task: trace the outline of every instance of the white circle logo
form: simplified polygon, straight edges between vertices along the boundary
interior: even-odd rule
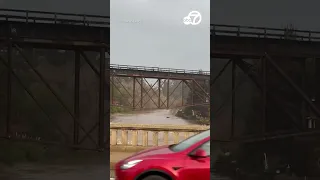
[[[192,11],[188,14],[189,15],[183,18],[183,23],[186,25],[197,25],[201,23],[202,17],[200,12],[196,11]]]

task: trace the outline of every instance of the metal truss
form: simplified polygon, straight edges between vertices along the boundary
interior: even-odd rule
[[[139,77],[131,76],[133,77],[127,77],[119,76],[113,73],[110,80],[111,86],[110,92],[111,92],[110,99],[111,97],[111,106],[118,106],[131,109],[138,110],[160,109],[164,109],[179,108],[190,106],[209,106],[209,80],[181,79],[177,79],[173,77],[164,79],[164,77],[153,78]],[[199,99],[196,101],[195,99]]]
[[[231,66],[231,81],[230,99],[226,99],[219,107],[213,107],[213,118],[220,122],[218,117],[231,98],[231,113],[230,132],[229,137],[214,139],[218,142],[252,142],[283,138],[314,135],[320,135],[319,127],[314,125],[320,121],[320,109],[315,97],[320,95],[316,85],[309,85],[316,83],[312,80],[315,76],[307,78],[306,59],[289,60],[287,59],[281,62],[278,58],[276,62],[275,59],[266,53],[259,59],[253,59],[250,63],[240,57],[236,57],[228,61],[217,74],[215,77],[211,78],[210,84],[211,88],[215,87],[217,83],[226,70]],[[236,114],[239,110],[236,104],[238,95],[242,96],[245,94],[237,94],[240,85],[244,83],[248,77],[260,92],[257,117],[260,125],[255,128],[260,132],[252,134],[239,136],[235,134],[237,127],[237,116]],[[297,72],[301,78],[300,82],[292,78],[292,72],[289,76],[290,72],[286,66],[290,66],[296,62],[302,66],[301,70]],[[280,124],[286,124],[281,128],[274,128]],[[278,89],[287,88],[284,94]],[[291,94],[291,99],[286,99],[286,94]],[[240,70],[244,76],[238,76]],[[280,115],[274,116],[275,111]],[[310,120],[314,123],[310,127]],[[211,97],[214,99],[214,95]]]
[[[100,40],[87,41],[79,36],[81,40],[77,41],[77,37],[66,38],[68,34],[50,36],[50,31],[47,35],[37,36],[30,30],[30,34],[21,32],[26,28],[25,23],[30,28],[35,30],[48,27],[43,21],[48,20],[54,30],[56,22],[64,20],[57,16],[69,16],[69,14],[23,11],[28,15],[6,15],[2,14],[0,17],[6,19],[1,22],[0,40],[1,48],[0,65],[5,67],[6,80],[0,84],[6,84],[7,89],[5,95],[6,99],[5,132],[0,136],[5,139],[21,141],[32,141],[49,144],[58,144],[79,149],[102,150],[109,147],[109,144],[107,136],[108,132],[105,128],[105,124],[109,108],[109,84],[107,80],[109,79],[109,68],[110,62],[108,58],[106,62],[105,54],[109,53],[108,34],[104,35],[105,27],[96,27],[101,36]],[[43,75],[34,65],[35,60],[32,54],[34,50],[52,50],[59,51],[64,50],[74,53],[73,66],[71,70],[74,72],[73,83],[73,102],[71,106],[66,101]],[[13,117],[13,83],[19,84],[37,106],[45,117],[42,122],[48,121],[55,132],[59,133],[59,138],[55,139],[35,138],[25,138],[17,134],[25,132],[15,132],[13,125],[16,117]],[[80,74],[83,65],[82,61],[86,62],[97,76],[98,96],[98,111],[96,119],[90,119],[91,123],[84,121],[80,107],[82,97],[80,97],[80,83],[82,78]],[[51,94],[61,107],[67,114],[68,118],[62,120],[52,116],[51,110],[44,107],[41,95],[37,94],[24,82],[22,77],[19,75],[14,63],[13,54],[20,61],[30,69],[24,73],[25,76],[31,76],[30,73],[36,75],[32,78],[38,78],[40,81]],[[82,24],[78,24],[79,20],[74,20],[71,19],[73,28],[80,27],[85,34],[85,27],[91,24],[89,20]],[[87,53],[96,53],[99,57],[97,66],[88,58]],[[58,23],[57,29],[70,28],[70,24],[64,26],[63,23]],[[53,15],[53,17],[41,18],[35,15],[31,17],[31,13],[36,14],[43,13],[45,17]],[[110,24],[101,20],[91,22],[94,24]],[[65,123],[72,124],[72,128],[66,127]],[[18,10],[13,10],[14,13],[24,13]],[[45,56],[50,58],[50,54],[43,53]],[[10,10],[0,9],[0,11],[8,11],[13,12]],[[102,18],[100,17],[90,17],[88,18]],[[20,20],[24,18],[27,21]]]

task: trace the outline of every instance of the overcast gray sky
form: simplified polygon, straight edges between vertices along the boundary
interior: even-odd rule
[[[111,0],[111,41],[110,45],[111,49],[111,63],[161,67],[170,68],[193,69],[198,69],[209,70],[210,62],[210,0]],[[202,22],[196,26],[191,25],[187,26],[183,24],[183,19],[191,10],[198,10],[202,15]]]

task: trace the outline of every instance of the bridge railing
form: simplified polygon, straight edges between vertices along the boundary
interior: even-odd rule
[[[34,11],[24,10],[4,9],[0,9],[0,21],[13,21],[29,23],[39,23],[62,24],[80,25],[89,26],[99,26],[109,27],[110,23],[110,17],[108,16],[92,15],[81,14],[63,13],[54,12]]]
[[[125,70],[130,70],[143,71],[156,72],[173,73],[191,74],[208,75],[210,75],[210,71],[194,70],[177,69],[167,68],[152,67],[140,66],[121,65],[116,64],[110,64],[110,68],[112,69]]]
[[[244,26],[226,25],[216,24],[212,24],[211,27],[211,35],[223,35],[228,36],[249,37],[263,38],[278,39],[286,39],[304,41],[320,41],[320,32],[314,31],[309,31],[292,29],[268,28],[260,27]]]
[[[124,150],[139,150],[144,149],[150,147],[166,145],[174,144],[179,142],[193,135],[198,133],[209,129],[209,126],[191,125],[156,125],[134,124],[126,124],[110,123],[110,145],[111,149]]]

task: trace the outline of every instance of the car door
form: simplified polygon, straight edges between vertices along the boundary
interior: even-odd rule
[[[198,149],[203,149],[206,153],[207,157],[198,158],[190,156],[188,156],[186,157],[185,166],[180,170],[179,175],[179,180],[198,180],[196,179],[203,180],[210,180],[210,140],[204,143],[192,151],[193,152],[194,152]]]

